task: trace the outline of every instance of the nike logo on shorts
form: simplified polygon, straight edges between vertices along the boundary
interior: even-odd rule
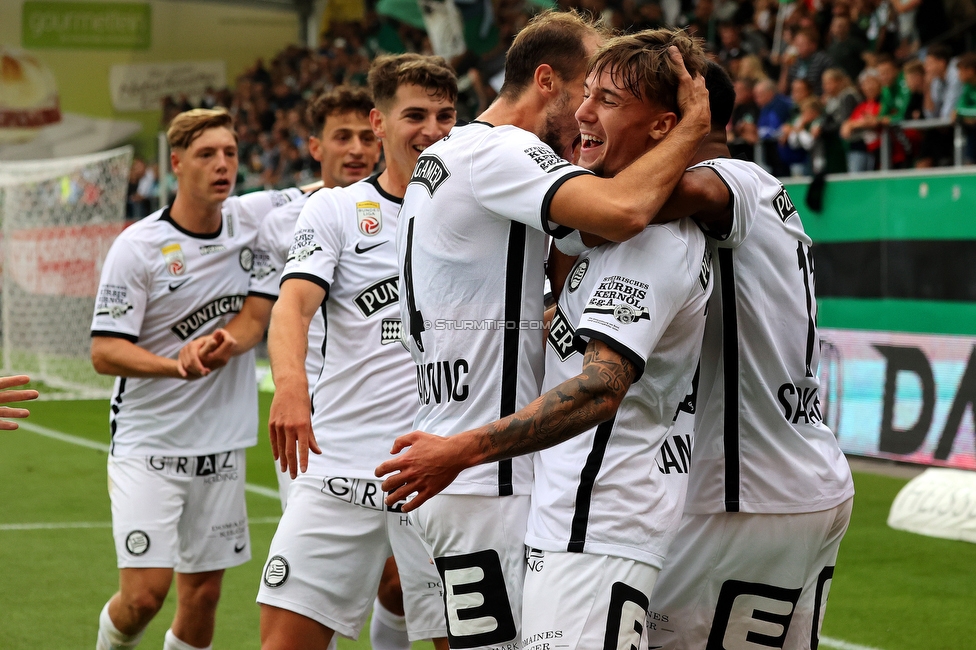
[[[235,544],[234,551],[236,553],[240,553],[245,549],[247,544],[245,543],[239,547]]]
[[[362,249],[359,243],[355,247],[355,253],[362,254],[367,252],[386,243],[385,241]]]
[[[187,278],[177,283],[171,283],[167,286],[172,293],[188,282],[191,278]]]

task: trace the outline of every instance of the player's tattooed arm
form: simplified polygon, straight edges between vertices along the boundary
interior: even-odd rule
[[[387,502],[390,506],[416,493],[415,497],[402,507],[408,512],[443,490],[466,468],[546,449],[571,438],[613,417],[620,403],[636,376],[636,368],[631,361],[600,341],[594,340],[588,344],[581,373],[552,389],[516,413],[488,425],[447,438],[416,431],[397,438],[391,453],[406,452],[380,465],[376,470],[377,477],[392,474],[383,482],[383,490],[388,493]]]

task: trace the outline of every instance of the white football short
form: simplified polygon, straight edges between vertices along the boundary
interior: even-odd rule
[[[472,495],[442,495],[432,498],[411,514],[417,524],[421,534],[432,550],[435,563],[444,585],[447,620],[447,635],[451,649],[484,648],[494,650],[515,650],[519,647],[523,584],[525,572],[525,548],[524,543],[530,498],[527,494],[501,497]]]
[[[201,456],[181,457],[150,456],[126,457],[110,456],[108,460],[108,482],[112,511],[113,529],[119,568],[172,568],[181,573],[194,573],[224,569],[246,563],[251,557],[245,498],[246,455],[244,449]]]
[[[527,549],[526,574],[523,596],[522,639],[521,650],[552,650],[558,648],[597,650],[617,650],[621,648],[646,648],[644,629],[649,598],[659,572],[657,568],[631,559],[584,553],[557,552]]]
[[[279,495],[282,511],[286,509],[288,492],[293,479],[292,479],[288,470],[282,471],[277,461],[274,461],[275,471],[279,488]]]
[[[440,580],[429,553],[406,514],[387,509],[379,481],[336,477],[316,477],[303,474],[292,482],[288,492],[288,502],[273,539],[262,576],[257,602],[294,612],[318,622],[344,636],[357,638],[370,612],[387,558],[395,555],[400,576],[409,638],[415,640],[445,637],[446,633],[442,590]]]
[[[794,514],[764,514],[730,513],[684,516],[651,599],[648,623],[650,646],[676,650],[758,650],[765,648],[796,650],[816,648],[840,543],[849,525],[853,499],[821,512]]]

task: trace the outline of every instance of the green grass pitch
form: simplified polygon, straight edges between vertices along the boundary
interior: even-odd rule
[[[0,434],[0,563],[4,577],[0,593],[0,648],[11,650],[42,648],[86,649],[94,647],[98,611],[118,586],[103,452],[48,438],[23,430]],[[890,504],[905,480],[860,473],[855,475],[857,493],[851,527],[843,543],[831,591],[821,647],[848,650],[953,650],[976,647],[976,545],[922,537],[889,529],[885,523]],[[254,601],[261,570],[280,510],[278,500],[248,492],[248,507],[251,520],[252,561],[226,573],[214,644],[217,649],[258,649],[258,608]],[[108,442],[107,403],[102,401],[35,403],[29,423],[103,443]],[[277,488],[264,426],[271,397],[261,394],[262,433],[257,447],[248,451],[248,483]],[[158,649],[174,612],[174,600],[172,592],[164,608],[149,627],[141,647]],[[340,640],[342,650],[369,648],[366,631],[360,641]],[[54,528],[21,530],[11,524],[52,524]],[[62,524],[82,522],[93,527],[65,528]],[[431,648],[430,644],[416,644],[415,648]]]

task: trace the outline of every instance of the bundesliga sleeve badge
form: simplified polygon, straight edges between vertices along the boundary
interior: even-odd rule
[[[179,243],[174,243],[162,247],[161,250],[168,272],[174,276],[179,276],[185,274],[185,258]]]
[[[361,233],[367,236],[375,236],[382,230],[382,220],[380,203],[369,201],[356,202],[356,209],[359,229]]]

